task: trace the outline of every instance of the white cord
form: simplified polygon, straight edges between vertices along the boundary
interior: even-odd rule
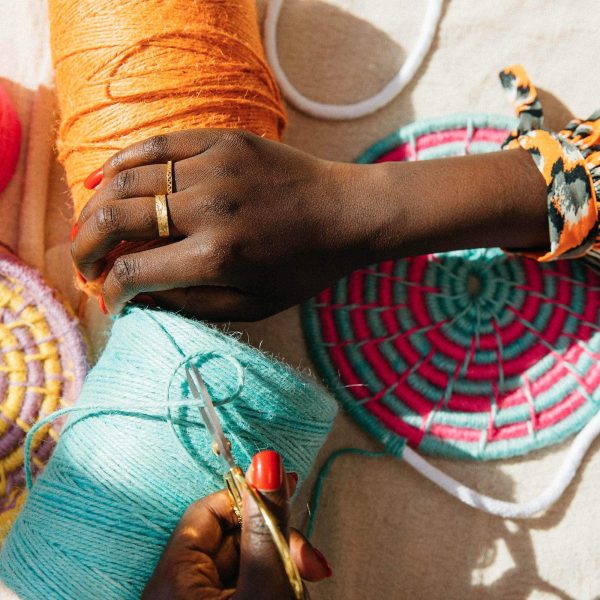
[[[283,94],[288,101],[298,109],[316,118],[335,120],[347,120],[356,119],[375,112],[393,100],[410,81],[422,63],[431,45],[436,32],[442,9],[442,0],[429,0],[423,23],[415,47],[409,54],[400,70],[388,84],[380,91],[370,98],[352,104],[342,105],[320,103],[307,98],[298,91],[289,80],[280,63],[277,48],[277,26],[283,0],[270,0],[267,9],[264,24],[264,40],[266,55]]]
[[[422,457],[409,447],[404,448],[403,457],[412,467],[445,491],[470,506],[492,514],[507,518],[529,518],[547,509],[559,498],[571,482],[585,454],[592,443],[600,433],[600,412],[598,412],[576,436],[556,476],[542,493],[532,500],[522,503],[503,501],[481,494],[457,481],[430,464]]]

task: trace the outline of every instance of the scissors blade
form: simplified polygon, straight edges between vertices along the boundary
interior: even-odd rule
[[[219,455],[228,468],[233,468],[236,466],[230,451],[229,443],[223,431],[220,420],[213,403],[207,388],[198,370],[195,365],[186,366],[186,374],[189,387],[194,398],[203,402],[199,409],[202,418],[210,434],[212,439],[218,450]]]

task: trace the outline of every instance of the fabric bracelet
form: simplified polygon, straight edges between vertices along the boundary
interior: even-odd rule
[[[503,86],[519,117],[518,127],[503,144],[503,149],[524,148],[529,154],[546,182],[550,247],[544,251],[525,251],[520,253],[543,262],[568,258],[577,258],[585,255],[592,250],[597,243],[598,221],[597,193],[593,176],[596,159],[600,154],[587,143],[599,124],[600,120],[571,122],[561,133],[548,132],[543,125],[543,112],[536,88],[521,65],[513,65],[500,72],[499,76]],[[582,126],[586,127],[584,136]]]

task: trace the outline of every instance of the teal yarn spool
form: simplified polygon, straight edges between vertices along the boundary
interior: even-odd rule
[[[225,430],[231,441],[234,458],[245,469],[256,451],[272,447],[283,455],[286,469],[296,471],[304,480],[330,429],[336,410],[334,402],[316,385],[276,361],[218,331],[171,313],[134,307],[116,320],[105,351],[87,379],[78,405],[72,410],[51,460],[31,489],[24,507],[3,546],[0,558],[0,578],[23,599],[121,600],[138,598],[179,518],[190,503],[223,487],[221,466],[211,450],[211,442],[185,381],[183,366],[190,360],[198,367],[216,403]]]

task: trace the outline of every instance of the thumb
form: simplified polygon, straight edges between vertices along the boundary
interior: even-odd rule
[[[240,545],[240,567],[237,590],[234,596],[235,600],[283,600],[294,596],[281,559],[270,532],[252,496],[246,492],[243,501],[243,522]],[[281,457],[276,451],[268,450],[256,454],[246,476],[247,481],[260,495],[268,508],[275,518],[285,538],[288,539],[289,500],[288,481],[284,471]]]

